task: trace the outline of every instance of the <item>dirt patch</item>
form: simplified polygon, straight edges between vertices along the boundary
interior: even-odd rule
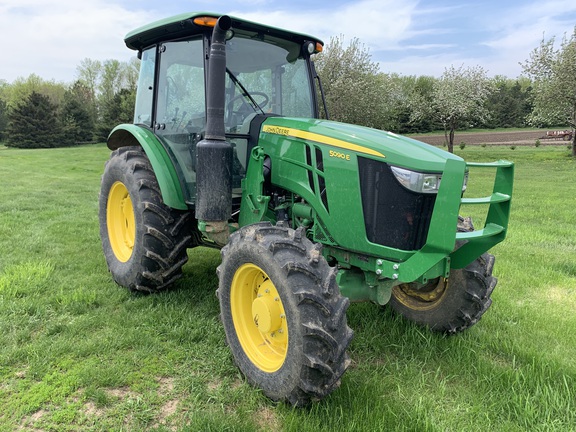
[[[33,427],[37,421],[38,421],[48,413],[48,410],[40,409],[29,416],[23,419],[18,429],[20,431],[35,431],[40,430]]]
[[[179,401],[175,399],[167,401],[162,407],[161,406],[159,418],[158,420],[160,424],[165,424],[166,419],[170,416],[174,415],[176,413]]]
[[[263,407],[254,413],[255,417],[255,421],[258,426],[263,430],[280,430],[281,428],[280,421],[277,415],[273,410],[268,407]]]
[[[157,379],[159,386],[158,393],[161,395],[168,394],[166,393],[171,393],[174,389],[174,378],[164,377]]]
[[[108,389],[104,391],[110,396],[123,400],[123,399],[136,396],[136,393],[132,392],[128,387],[122,387],[118,388]]]
[[[457,147],[462,141],[467,145],[479,145],[483,144],[490,145],[534,145],[536,140],[540,140],[541,145],[560,145],[566,142],[558,139],[545,139],[546,130],[538,130],[534,131],[516,131],[465,133],[455,133],[454,144]],[[444,135],[420,135],[411,137],[415,139],[436,146],[443,146],[445,139]]]
[[[97,407],[95,403],[91,401],[87,402],[83,405],[83,411],[86,416],[90,417],[94,416],[99,417],[103,416],[104,412],[104,410]]]
[[[167,430],[175,431],[176,427],[169,422],[169,418],[177,412],[178,406],[180,401],[177,399],[170,399],[161,406],[153,424],[153,428],[163,427],[169,429]],[[157,380],[159,385],[158,392],[160,396],[171,394],[174,390],[174,378],[162,377]]]
[[[222,384],[222,381],[218,380],[211,380],[206,383],[206,385],[207,389],[212,392],[213,392],[221,388]]]

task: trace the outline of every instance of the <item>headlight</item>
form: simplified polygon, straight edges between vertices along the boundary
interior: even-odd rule
[[[403,168],[391,166],[392,171],[397,179],[403,186],[412,191],[419,193],[437,193],[441,184],[442,174],[440,173],[424,173],[413,171]],[[468,178],[468,172],[466,172],[463,185],[462,192],[466,190]]]

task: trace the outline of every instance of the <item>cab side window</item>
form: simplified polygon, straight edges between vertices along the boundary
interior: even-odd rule
[[[156,58],[156,47],[153,47],[142,52],[140,67],[140,72],[137,87],[137,94],[133,122],[136,124],[142,124],[151,127],[152,125],[152,115],[154,84],[154,77]]]

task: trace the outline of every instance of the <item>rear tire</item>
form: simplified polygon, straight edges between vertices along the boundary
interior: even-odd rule
[[[109,270],[117,283],[132,290],[147,292],[155,292],[166,288],[182,275],[182,267],[188,260],[186,248],[194,246],[194,219],[190,212],[174,210],[163,203],[158,183],[146,154],[141,147],[123,147],[114,151],[106,165],[102,179],[99,200],[99,212],[100,234],[104,253]]]
[[[286,401],[299,407],[326,396],[340,385],[340,379],[350,363],[346,350],[354,333],[347,325],[346,316],[349,300],[341,296],[335,278],[335,269],[331,268],[320,253],[319,245],[315,245],[304,236],[302,230],[295,231],[282,225],[273,226],[268,222],[244,227],[231,235],[229,243],[222,250],[222,264],[218,267],[219,285],[217,293],[220,301],[221,315],[227,341],[237,365],[252,385],[262,389],[265,395],[276,401]]]

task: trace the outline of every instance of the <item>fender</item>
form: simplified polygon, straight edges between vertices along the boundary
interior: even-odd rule
[[[149,159],[159,184],[163,200],[166,205],[175,209],[184,210],[188,210],[177,174],[173,164],[165,149],[155,135],[148,129],[132,124],[121,124],[114,128],[110,134],[107,141],[107,145],[110,150],[115,150],[121,147],[138,145],[142,147]]]

